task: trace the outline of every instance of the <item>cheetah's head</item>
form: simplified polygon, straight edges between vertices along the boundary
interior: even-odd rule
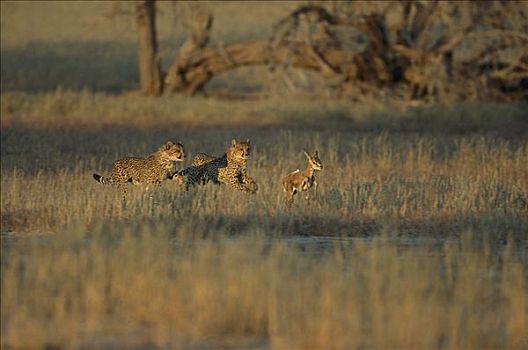
[[[169,141],[168,142],[161,146],[159,149],[160,154],[165,158],[171,161],[184,161],[186,156],[184,146],[179,142],[173,143],[175,142]]]
[[[311,154],[310,154],[304,150],[303,151],[304,153],[308,159],[308,161],[312,169],[319,171],[322,170],[323,166],[319,157],[317,149],[312,156]]]
[[[229,152],[230,156],[237,160],[245,160],[249,158],[251,149],[249,138],[245,141],[238,141],[234,138],[231,142],[231,146],[229,150]]]

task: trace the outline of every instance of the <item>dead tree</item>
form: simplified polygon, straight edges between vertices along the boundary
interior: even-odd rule
[[[301,6],[277,23],[270,39],[211,45],[210,40],[213,23],[213,16],[202,8],[191,8],[184,17],[189,19],[185,27],[190,28],[189,35],[165,73],[161,72],[157,50],[154,0],[143,0],[135,3],[139,43],[140,81],[143,94],[199,93],[210,79],[226,71],[249,65],[264,65],[270,67],[285,66],[315,71],[328,78],[329,88],[337,94],[350,96],[377,94],[381,91],[394,91],[403,87],[404,98],[416,99],[441,100],[447,95],[460,99],[490,97],[506,100],[527,98],[528,84],[528,4],[524,2],[473,2],[405,0],[390,2],[324,2]],[[462,54],[470,46],[471,52]]]

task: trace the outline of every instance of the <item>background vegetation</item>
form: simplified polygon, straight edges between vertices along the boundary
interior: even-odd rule
[[[390,97],[362,101],[288,94],[283,90],[267,99],[218,99],[207,95],[148,97],[115,94],[136,84],[135,31],[124,17],[109,19],[103,16],[113,8],[106,2],[2,2],[1,157],[1,347],[91,347],[311,349],[348,348],[524,348],[528,346],[528,134],[527,104],[471,102],[411,106]],[[259,183],[259,193],[248,195],[209,184],[186,193],[177,183],[166,181],[158,190],[133,187],[124,203],[119,191],[99,185],[91,177],[93,172],[107,174],[118,157],[147,155],[167,140],[182,141],[191,156],[199,152],[221,155],[232,138],[249,138],[253,146],[248,172]],[[268,37],[270,25],[299,4],[292,2],[258,3],[207,3],[220,25],[213,42]],[[324,166],[316,199],[309,204],[299,197],[289,211],[284,204],[280,177],[307,164],[301,149],[318,149]],[[223,75],[209,85],[209,92],[234,88],[244,92],[276,86],[266,69],[250,68]],[[174,22],[169,5],[159,17],[160,41],[181,43],[181,22]]]

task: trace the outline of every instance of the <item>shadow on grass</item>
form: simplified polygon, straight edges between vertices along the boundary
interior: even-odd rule
[[[518,120],[514,123],[490,124],[473,132],[464,132],[446,129],[440,132],[438,128],[433,127],[426,129],[419,128],[403,131],[396,125],[377,126],[360,125],[339,114],[334,117],[329,115],[328,121],[318,127],[317,122],[297,123],[286,120],[283,124],[260,126],[235,125],[230,126],[200,127],[183,127],[177,124],[147,128],[131,125],[109,126],[97,129],[79,127],[62,129],[48,128],[35,128],[30,125],[16,125],[4,126],[1,130],[1,171],[17,169],[31,174],[39,171],[72,170],[80,160],[101,159],[103,166],[110,167],[118,157],[133,156],[144,156],[156,150],[158,146],[168,140],[181,141],[185,146],[190,156],[198,152],[209,152],[222,155],[232,138],[250,138],[256,151],[279,152],[281,147],[290,147],[289,143],[299,144],[303,147],[328,147],[327,151],[335,152],[338,157],[354,157],[350,150],[364,142],[370,143],[382,134],[388,148],[404,145],[412,146],[422,137],[428,139],[441,159],[442,155],[453,151],[461,137],[478,140],[485,136],[491,142],[507,142],[512,149],[524,147],[528,129],[528,120]],[[407,123],[403,119],[399,124],[402,128]]]
[[[477,237],[483,241],[490,241],[494,243],[504,243],[511,237],[518,243],[524,242],[524,247],[528,242],[528,219],[515,214],[499,214],[490,212],[478,214],[454,215],[440,217],[433,214],[427,217],[419,218],[395,218],[382,216],[374,218],[359,214],[347,217],[328,213],[316,214],[305,214],[293,210],[271,217],[228,216],[224,215],[204,217],[197,219],[189,217],[189,233],[194,236],[206,237],[212,233],[221,231],[235,236],[261,232],[279,237],[298,236],[316,236],[365,238],[386,235],[395,238],[413,238],[424,237],[440,239],[457,238],[467,232],[477,233]],[[175,231],[179,230],[182,225],[175,225]]]
[[[78,43],[71,42],[57,44],[41,43],[35,42],[19,48],[3,48],[1,53],[2,57],[1,68],[1,92],[16,91],[39,92],[53,90],[59,87],[74,90],[120,91],[132,88],[137,85],[138,78],[137,67],[136,47],[135,43],[102,42]]]
[[[478,244],[502,245],[513,242],[520,248],[526,247],[528,243],[528,218],[514,214],[499,214],[490,212],[478,214],[455,215],[440,217],[434,215],[422,218],[399,218],[384,217],[372,218],[358,214],[352,218],[325,213],[317,215],[306,214],[291,208],[291,211],[268,217],[249,215],[210,215],[190,216],[183,219],[176,216],[163,218],[138,215],[132,219],[115,218],[99,219],[86,225],[90,227],[98,227],[102,225],[108,228],[105,232],[132,232],[142,227],[148,227],[154,231],[159,230],[180,241],[203,239],[228,236],[233,238],[254,235],[272,238],[311,237],[370,238],[381,237],[396,239],[434,239],[438,240],[457,239],[468,233],[472,234],[473,243]],[[3,212],[1,216],[2,231],[4,235],[10,232],[15,234],[31,222],[31,218],[43,214],[41,209]],[[41,235],[46,232],[34,232]]]
[[[18,47],[3,47],[1,51],[1,89],[3,93],[13,91],[38,92],[52,91],[58,88],[77,91],[82,90],[112,92],[118,92],[135,89],[138,85],[137,43],[122,41],[105,41],[71,42],[66,41],[57,43],[41,42],[31,42],[24,46]],[[178,37],[160,42],[160,47],[179,48],[184,38]],[[168,65],[173,59],[173,50],[162,50],[161,54],[163,64]]]

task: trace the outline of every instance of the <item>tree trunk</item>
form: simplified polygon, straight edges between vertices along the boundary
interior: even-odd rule
[[[142,0],[136,2],[136,16],[138,31],[138,49],[140,88],[141,92],[146,95],[158,95],[162,93],[161,65],[157,50],[158,50],[155,17],[156,15],[155,0]]]

